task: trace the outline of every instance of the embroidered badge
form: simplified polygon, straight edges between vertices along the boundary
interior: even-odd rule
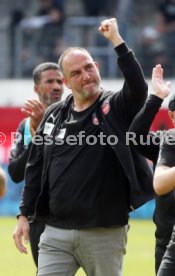
[[[109,110],[110,110],[110,106],[109,101],[105,101],[101,107],[102,111],[104,115],[108,114]]]
[[[92,120],[94,125],[99,125],[99,123],[98,119],[95,112],[94,114],[93,112],[92,116]]]

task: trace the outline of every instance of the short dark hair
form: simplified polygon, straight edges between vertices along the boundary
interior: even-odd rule
[[[169,100],[168,109],[172,111],[174,111],[175,109],[175,95],[172,95]]]
[[[47,62],[40,64],[36,67],[35,68],[33,71],[33,79],[35,84],[38,84],[40,81],[41,77],[41,73],[48,70],[58,70],[61,74],[61,71],[58,65],[58,64],[51,62]]]

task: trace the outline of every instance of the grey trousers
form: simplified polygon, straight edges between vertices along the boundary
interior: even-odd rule
[[[121,276],[122,274],[123,255],[125,254],[126,250],[127,236],[128,226],[116,228],[96,228],[84,230],[70,230],[60,229],[46,225],[45,231],[41,235],[39,246],[38,272],[37,276],[73,276],[81,266],[88,276]]]

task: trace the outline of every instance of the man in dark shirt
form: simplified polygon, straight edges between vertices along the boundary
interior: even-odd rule
[[[39,65],[33,70],[34,90],[38,94],[39,100],[28,100],[25,107],[21,110],[29,117],[21,121],[17,130],[17,135],[10,153],[9,163],[8,168],[9,174],[14,182],[18,183],[25,179],[24,178],[25,169],[29,155],[31,147],[31,140],[34,135],[37,128],[40,122],[47,107],[56,102],[60,101],[63,93],[63,85],[61,79],[62,75],[57,64],[55,63],[47,62]],[[38,250],[39,238],[45,227],[44,223],[35,219],[31,215],[29,219],[30,223],[30,242],[32,253],[36,267],[38,264]]]
[[[153,93],[149,95],[149,96],[144,106],[135,117],[130,127],[129,132],[135,133],[137,143],[133,145],[138,151],[150,160],[153,161],[153,168],[155,169],[158,157],[159,151],[159,147],[161,143],[161,137],[167,132],[161,131],[154,132],[150,130],[151,125],[156,115],[160,108],[164,98],[168,96],[169,92],[169,84],[163,82],[163,70],[161,65],[157,65],[153,70],[152,78],[153,88]],[[156,239],[155,252],[155,269],[157,273],[164,254],[169,241],[171,237],[173,226],[175,222],[175,210],[174,191],[162,196],[156,196],[156,200],[155,209],[153,217],[154,222],[156,226],[156,230],[155,235]],[[169,116],[173,124],[175,125],[175,122],[173,118],[175,114],[175,96],[170,98],[169,103],[168,110]],[[142,136],[145,143],[141,143]]]
[[[168,134],[169,134],[161,147],[157,164],[154,177],[154,187],[155,191],[159,196],[161,195],[165,195],[171,192],[174,192],[175,188],[175,133],[174,129],[170,130]],[[175,226],[174,224],[173,232],[165,253],[164,255],[157,275],[160,276],[173,276],[175,273]],[[172,207],[174,211],[174,209],[175,203],[173,202]],[[174,200],[175,202],[175,197]]]
[[[123,256],[126,248],[128,216],[129,210],[138,207],[154,196],[151,182],[152,175],[146,160],[126,145],[125,135],[133,118],[143,105],[147,95],[147,88],[142,71],[136,59],[124,42],[119,33],[116,18],[102,21],[99,30],[107,39],[111,41],[118,56],[118,63],[125,78],[124,84],[120,92],[116,93],[110,91],[106,91],[100,86],[101,80],[97,63],[93,61],[91,56],[84,48],[72,47],[64,51],[59,60],[59,65],[63,75],[63,82],[72,92],[65,101],[54,105],[48,110],[36,133],[41,143],[34,141],[26,169],[25,185],[22,198],[18,223],[14,236],[15,243],[20,252],[27,253],[27,249],[22,245],[22,236],[28,241],[29,226],[26,217],[35,211],[37,216],[46,221],[46,227],[41,237],[39,247],[39,264],[38,275],[73,275],[81,266],[88,275],[113,275],[122,275]]]

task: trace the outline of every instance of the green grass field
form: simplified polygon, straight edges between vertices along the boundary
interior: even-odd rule
[[[125,256],[124,263],[124,276],[154,276],[154,235],[155,227],[152,221],[146,220],[130,220],[130,228],[128,236],[128,241],[127,252]],[[36,271],[30,252],[26,255],[19,253],[16,248],[13,241],[12,236],[16,223],[16,218],[8,218],[0,217],[0,258],[1,262],[0,275],[5,276],[36,276]],[[85,275],[83,271],[79,270],[75,276],[83,276]]]

